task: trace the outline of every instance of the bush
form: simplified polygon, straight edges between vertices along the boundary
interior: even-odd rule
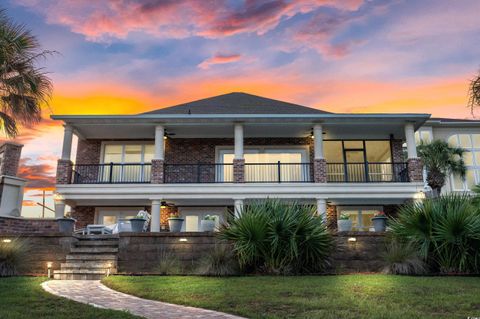
[[[273,274],[307,273],[320,271],[327,263],[327,259],[332,247],[332,239],[320,217],[316,217],[316,207],[311,205],[304,205],[296,203],[286,203],[276,200],[264,200],[255,202],[245,206],[240,217],[236,218],[231,217],[221,229],[219,236],[223,239],[233,242],[234,252],[242,269],[248,271],[257,271]]]
[[[14,276],[19,274],[24,265],[24,261],[28,251],[29,246],[27,241],[23,239],[19,238],[9,240],[11,241],[5,240],[0,241],[0,277]]]
[[[200,260],[198,270],[197,272],[202,275],[217,276],[228,276],[235,275],[239,274],[239,266],[232,251],[230,246],[225,244],[223,245],[216,245],[213,250],[209,252]]]
[[[160,252],[160,261],[158,265],[155,270],[160,274],[163,275],[175,275],[182,274],[183,272],[182,266],[180,261],[176,255],[172,252],[171,251],[166,249],[162,249]]]
[[[453,194],[431,199],[427,199],[421,202],[404,205],[399,212],[398,218],[393,220],[390,224],[393,235],[401,241],[407,242],[417,248],[419,256],[428,263],[433,270],[445,273],[479,273],[480,269],[480,207],[474,204],[471,196]]]
[[[427,270],[425,263],[419,256],[416,248],[410,243],[403,243],[396,240],[391,240],[382,256],[386,263],[383,273],[403,275],[418,275],[425,274]]]

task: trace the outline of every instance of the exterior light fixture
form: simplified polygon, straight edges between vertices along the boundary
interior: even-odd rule
[[[51,278],[51,272],[53,263],[52,262],[48,262],[46,263],[47,265],[48,278]]]
[[[2,242],[7,243],[11,243],[12,240],[10,239],[3,239]]]
[[[110,274],[112,266],[113,266],[111,262],[108,262],[107,265],[107,271],[106,276],[108,277]]]
[[[356,237],[349,237],[348,240],[348,242],[356,242],[357,241]]]
[[[182,242],[186,242],[189,240],[186,238],[180,238],[179,241]]]

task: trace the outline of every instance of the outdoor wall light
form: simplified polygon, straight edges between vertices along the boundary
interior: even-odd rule
[[[47,272],[48,278],[51,278],[51,271],[53,263],[51,262],[47,262]]]
[[[113,265],[112,264],[110,261],[108,264],[107,262],[107,271],[106,276],[108,277],[110,274],[111,269]]]
[[[11,243],[12,240],[10,239],[3,239],[2,242],[7,243]]]
[[[180,238],[179,241],[182,242],[186,242],[189,240],[186,238]]]
[[[349,237],[348,240],[348,242],[356,242],[357,241],[356,237]]]

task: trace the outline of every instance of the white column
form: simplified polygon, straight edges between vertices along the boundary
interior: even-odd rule
[[[418,157],[417,152],[415,140],[415,134],[414,127],[413,123],[406,123],[405,126],[405,133],[406,141],[407,145],[408,159],[413,159]]]
[[[54,204],[55,206],[55,218],[63,218],[65,214],[65,201],[63,200],[55,200]]]
[[[155,129],[155,152],[154,159],[159,160],[164,160],[164,135],[165,131],[164,126],[160,125],[157,125]]]
[[[241,216],[243,210],[244,200],[242,199],[235,199],[234,202],[234,212],[235,218],[237,218]]]
[[[235,124],[234,131],[235,146],[234,159],[244,159],[244,147],[243,142],[244,144],[243,137],[243,125],[241,124]]]
[[[64,135],[61,160],[70,160],[71,156],[72,143],[73,133],[73,129],[70,125],[65,125],[64,128]]]
[[[324,158],[323,149],[323,132],[322,125],[318,124],[316,124],[313,129],[314,145],[314,159],[322,159]]]
[[[150,231],[153,232],[160,232],[160,224],[161,204],[161,200],[152,200],[151,211],[152,217],[151,215],[150,227]]]
[[[327,222],[327,218],[326,214],[327,206],[326,199],[321,198],[323,199],[318,198],[316,201],[317,201],[317,212],[320,217],[321,217],[323,222],[325,223]]]

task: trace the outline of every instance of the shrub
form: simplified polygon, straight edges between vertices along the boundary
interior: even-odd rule
[[[400,209],[398,217],[390,223],[393,235],[400,240],[411,244],[418,249],[419,256],[424,260],[436,271],[447,273],[455,272],[460,273],[478,273],[480,269],[480,207],[474,204],[471,196],[451,194],[437,198],[423,200],[425,201],[405,205]]]
[[[19,238],[8,240],[4,240],[0,241],[0,277],[14,276],[19,274],[24,265],[24,261],[28,251],[29,246],[27,241],[23,239]]]
[[[176,255],[171,251],[167,249],[162,249],[160,252],[160,261],[158,265],[155,270],[160,274],[163,275],[175,275],[182,274],[183,272],[182,266],[180,261]]]
[[[202,257],[199,263],[198,272],[199,274],[213,276],[228,276],[235,275],[239,274],[239,266],[234,254],[230,246],[225,244],[221,245],[216,245],[212,250]]]
[[[403,275],[419,275],[427,273],[427,267],[423,260],[419,257],[417,249],[412,243],[403,243],[396,240],[391,240],[387,246],[385,251],[382,256],[386,263],[386,265],[383,270],[385,273]]]
[[[276,200],[266,200],[254,202],[245,206],[240,217],[236,218],[231,217],[222,228],[219,235],[223,239],[232,241],[235,254],[242,269],[248,271],[252,270],[275,274],[304,273],[319,271],[325,266],[332,246],[332,239],[320,217],[316,217],[316,207],[311,205],[304,205],[296,203],[286,203]]]

